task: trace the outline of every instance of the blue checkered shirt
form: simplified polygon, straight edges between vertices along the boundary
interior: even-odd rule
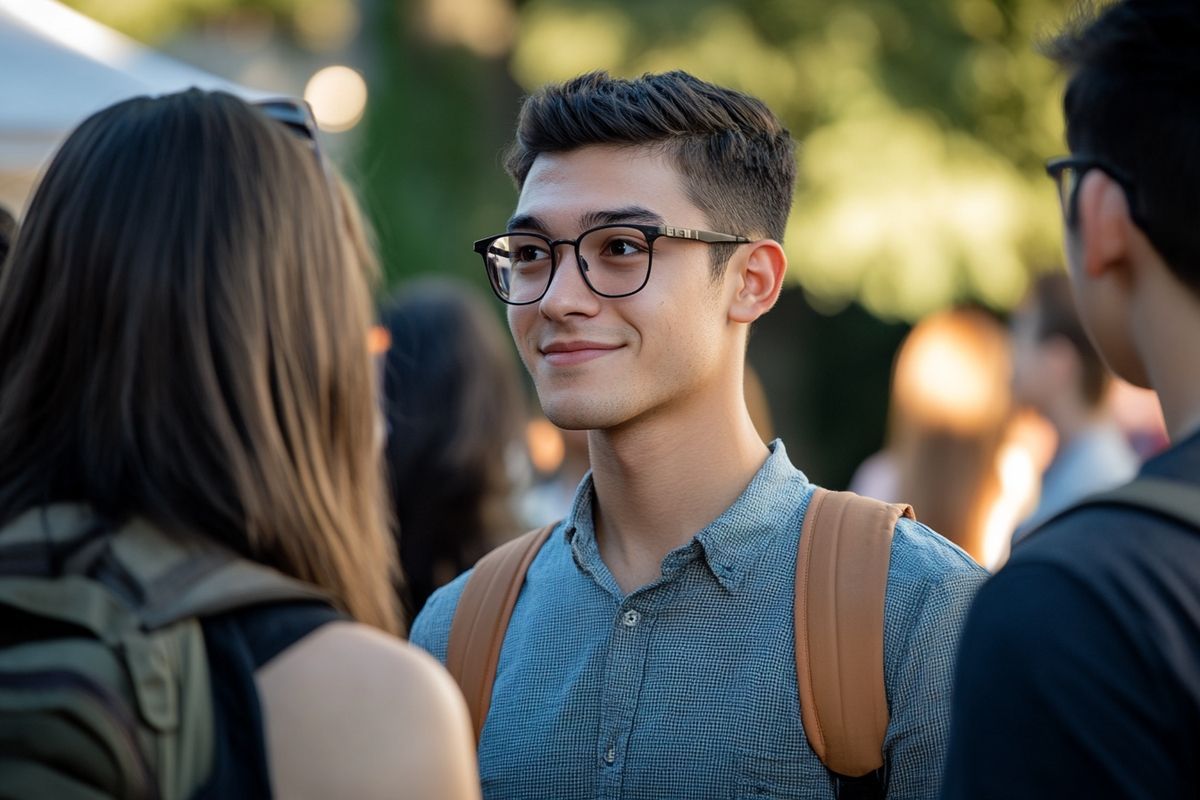
[[[794,581],[798,534],[814,486],[790,462],[779,441],[740,499],[687,543],[665,556],[660,579],[624,596],[600,556],[593,526],[593,491],[590,475],[580,484],[572,510],[532,563],[502,646],[492,702],[478,751],[485,798],[612,798],[658,800],[669,798],[835,798],[835,783],[807,743],[800,717],[794,653]],[[936,798],[947,741],[953,665],[959,633],[969,602],[986,575],[965,553],[921,524],[901,519],[894,534],[885,605],[885,681],[891,715],[885,742],[888,798]],[[434,593],[412,627],[411,640],[444,662],[451,620],[467,575]]]

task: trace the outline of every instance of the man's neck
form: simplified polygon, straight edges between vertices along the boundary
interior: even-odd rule
[[[1200,428],[1200,301],[1193,294],[1176,283],[1159,280],[1152,283],[1135,312],[1136,318],[1135,327],[1136,347],[1144,361],[1151,386],[1158,394],[1170,441],[1177,443]]]
[[[682,545],[734,503],[770,454],[754,428],[739,394],[737,403],[722,409],[695,407],[681,413],[667,413],[614,430],[590,432],[589,445],[596,502],[594,515],[600,554],[625,594],[658,578],[664,556]]]

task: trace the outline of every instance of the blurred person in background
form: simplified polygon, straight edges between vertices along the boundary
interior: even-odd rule
[[[432,592],[473,565],[480,556],[521,531],[515,512],[515,462],[525,460],[522,444],[524,401],[509,337],[490,307],[485,305],[472,287],[445,279],[425,279],[408,286],[382,308],[381,321],[391,336],[384,366],[383,397],[388,428],[387,465],[398,529],[400,558],[406,586],[404,603],[414,617]]]
[[[1087,495],[1117,486],[1135,477],[1139,459],[1113,418],[1107,398],[1112,376],[1090,342],[1076,310],[1067,275],[1055,274],[1037,278],[1026,301],[1015,312],[1010,323],[1014,356],[1013,389],[1016,402],[1033,408],[1050,422],[1057,435],[1057,449],[1041,480],[1041,489],[1036,508],[1014,533],[1014,544],[1035,527]]]
[[[570,510],[577,486],[589,469],[587,431],[559,428],[539,413],[525,425],[525,438],[533,471],[531,484],[520,496],[520,517],[527,528],[535,528],[558,521]]]
[[[1101,357],[1118,377],[1157,391],[1172,446],[1144,464],[1134,482],[1066,510],[1017,542],[1008,564],[984,586],[973,604],[960,647],[944,797],[953,800],[1028,798],[1179,798],[1200,796],[1200,404],[1200,227],[1195,222],[1200,192],[1200,5],[1194,0],[1123,0],[1085,9],[1043,50],[1069,72],[1063,106],[1070,155],[1046,162],[1061,202],[1068,276],[1083,324]]]
[[[850,490],[894,503],[902,498],[911,503],[921,519],[983,563],[986,535],[997,504],[1009,501],[1003,495],[997,461],[1009,427],[1011,407],[1011,355],[1003,326],[987,312],[975,309],[957,309],[933,315],[919,322],[903,341],[894,361],[886,448],[864,462],[850,482]]]
[[[525,100],[507,165],[520,193],[508,230],[476,242],[494,292],[508,307],[509,326],[548,419],[561,427],[588,431],[590,466],[565,520],[529,542],[523,583],[508,584],[516,604],[499,638],[478,749],[486,797],[835,797],[850,783],[874,796],[917,797],[936,792],[946,741],[950,670],[958,627],[983,573],[962,551],[894,508],[873,502],[868,515],[889,528],[876,539],[886,544],[879,663],[872,663],[887,710],[874,753],[883,763],[849,779],[824,768],[801,720],[795,624],[797,558],[804,516],[817,489],[792,463],[781,440],[764,443],[747,406],[744,373],[748,329],[777,302],[788,262],[780,244],[795,188],[795,142],[762,101],[677,71],[621,81],[599,71],[543,88]],[[444,660],[472,572],[435,592],[413,625],[412,640]]]
[[[257,109],[228,94],[191,91],[163,97],[130,99],[93,115],[69,136],[35,191],[21,236],[0,276],[0,625],[0,727],[4,727],[6,791],[20,778],[27,797],[66,796],[60,781],[93,774],[72,761],[86,737],[40,735],[23,751],[11,734],[29,720],[31,703],[90,687],[106,699],[81,720],[108,708],[127,748],[115,750],[147,786],[118,796],[471,798],[479,795],[465,707],[450,678],[433,660],[401,641],[392,580],[395,564],[381,464],[378,414],[367,338],[372,319],[369,279],[375,269],[355,237],[357,212],[332,184],[303,104],[271,103]],[[58,653],[86,652],[109,666],[77,656],[53,669],[29,666]],[[17,706],[9,705],[14,667],[26,670]],[[96,682],[115,671],[124,678],[103,691]],[[57,730],[43,714],[38,731]]]

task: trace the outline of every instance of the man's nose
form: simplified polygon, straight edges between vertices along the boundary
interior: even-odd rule
[[[559,256],[556,269],[546,293],[540,302],[543,313],[551,317],[561,317],[571,313],[592,314],[598,307],[598,298],[589,287],[583,276],[587,269],[586,261],[580,261],[575,248],[568,242],[561,242],[554,245]]]

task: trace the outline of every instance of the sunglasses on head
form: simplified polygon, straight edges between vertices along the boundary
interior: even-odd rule
[[[317,139],[318,127],[310,106],[303,100],[287,98],[277,98],[257,102],[252,104],[268,117],[283,125],[294,135],[306,144],[323,164],[322,156]]]

